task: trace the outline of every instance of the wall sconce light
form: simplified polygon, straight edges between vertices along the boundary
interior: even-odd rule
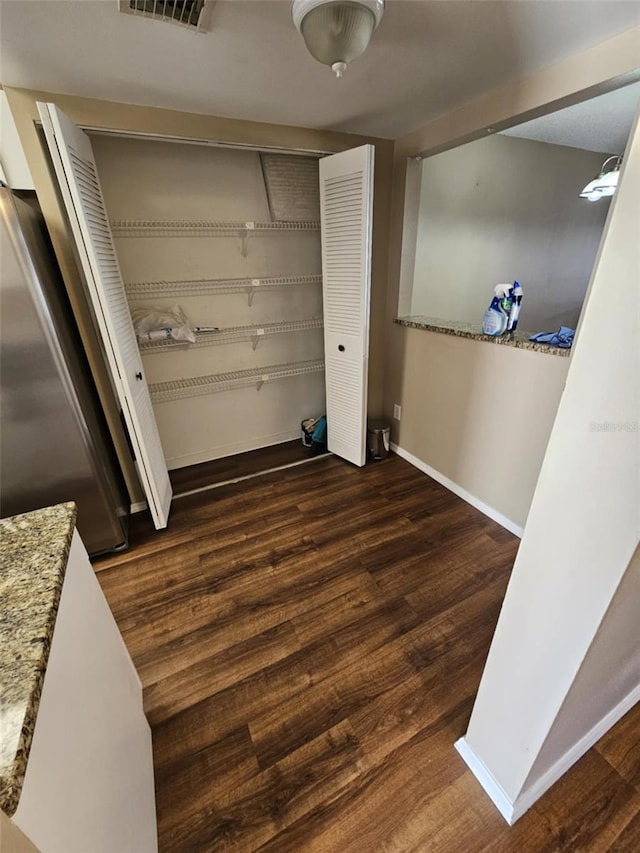
[[[597,201],[603,198],[613,196],[617,187],[623,155],[612,156],[605,161],[598,176],[586,185],[579,196],[592,202]],[[607,166],[614,160],[614,165],[607,171]]]
[[[292,16],[294,24],[304,39],[307,49],[316,60],[331,67],[338,78],[342,76],[348,64],[360,56],[366,49],[373,33],[380,22],[384,11],[384,0],[292,0]]]

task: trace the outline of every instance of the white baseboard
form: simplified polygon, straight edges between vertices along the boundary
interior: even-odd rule
[[[520,817],[594,745],[608,731],[636,704],[640,701],[640,685],[638,685],[628,694],[597,723],[572,747],[562,756],[535,782],[518,796],[514,805],[514,821]]]
[[[545,772],[536,782],[519,794],[515,801],[511,801],[501,786],[484,763],[471,748],[464,737],[459,739],[455,744],[456,749],[508,824],[512,825],[521,817],[608,731],[636,704],[640,701],[640,685],[638,685],[628,694]]]
[[[396,454],[444,486],[456,495],[518,537],[522,538],[524,528],[506,517],[501,513],[478,498],[409,452],[391,442],[390,447]]]
[[[484,763],[471,748],[463,736],[455,744],[455,748],[508,824],[512,825],[517,819],[514,815],[514,805],[498,782],[488,769]]]
[[[131,503],[130,509],[132,515],[143,511],[147,509],[148,505],[146,501],[139,501],[139,502]]]

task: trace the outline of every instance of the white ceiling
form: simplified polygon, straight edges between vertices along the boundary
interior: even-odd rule
[[[211,31],[196,35],[174,25],[123,14],[117,10],[117,0],[0,0],[0,81],[11,85],[246,119],[396,137],[495,88],[640,23],[640,2],[631,0],[388,0],[384,17],[365,55],[349,67],[343,80],[336,80],[329,69],[312,60],[291,21],[289,0],[217,0],[211,14]]]
[[[604,153],[619,153],[624,152],[640,99],[640,83],[636,83],[503,131],[507,135]]]

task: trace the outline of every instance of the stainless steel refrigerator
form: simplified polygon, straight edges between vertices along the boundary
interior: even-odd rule
[[[126,547],[129,509],[128,495],[86,361],[78,332],[44,221],[35,204],[25,202],[0,182],[0,515],[4,517],[72,499],[78,505],[78,529],[90,555]]]

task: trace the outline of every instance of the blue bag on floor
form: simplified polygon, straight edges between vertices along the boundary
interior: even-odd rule
[[[326,416],[322,415],[317,421],[312,435],[313,443],[319,445],[326,446],[327,440],[327,421]]]

